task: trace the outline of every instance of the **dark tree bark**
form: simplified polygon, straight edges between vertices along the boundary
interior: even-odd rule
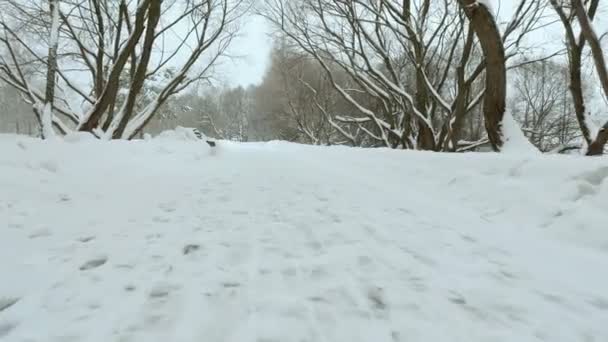
[[[505,50],[500,32],[492,14],[488,8],[475,0],[459,0],[460,5],[466,14],[475,32],[484,53],[486,69],[486,87],[483,108],[485,121],[485,125],[490,143],[495,151],[500,151],[503,143],[501,126],[506,106],[506,63]]]
[[[588,41],[591,49],[597,73],[605,95],[608,96],[608,69],[601,44],[595,32],[585,6],[581,0],[572,0],[572,6],[575,11],[581,27],[581,31],[586,40]],[[591,156],[596,155],[602,155],[606,144],[608,140],[608,122],[605,123],[589,146],[587,154]],[[591,6],[596,9],[599,4],[599,0],[592,0]]]

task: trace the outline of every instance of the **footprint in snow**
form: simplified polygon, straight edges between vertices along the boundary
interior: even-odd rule
[[[604,166],[606,167],[601,167],[593,171],[587,172],[586,172],[578,177],[580,179],[585,181],[594,186],[598,186],[602,184],[605,179],[608,179],[608,166]]]
[[[170,218],[157,216],[155,216],[151,219],[155,222],[160,223],[166,223],[170,222]]]
[[[182,253],[185,255],[195,252],[199,250],[201,246],[197,244],[189,244],[183,247],[185,248],[182,249]]]
[[[107,257],[100,257],[88,261],[83,264],[79,269],[82,271],[93,269],[99,267],[103,265],[107,262]]]
[[[101,308],[101,304],[98,302],[89,302],[86,307],[90,310],[97,310]]]
[[[41,229],[34,232],[28,236],[30,239],[34,239],[42,237],[48,237],[52,235],[52,232],[48,229]]]
[[[297,274],[297,270],[294,268],[288,268],[281,270],[281,274],[285,277],[295,277]]]
[[[223,195],[216,197],[216,199],[217,201],[227,203],[225,202],[229,202],[231,200],[229,196]]]
[[[55,173],[57,172],[59,168],[57,163],[53,161],[49,160],[47,160],[39,163],[39,168],[47,171],[51,173]]]
[[[24,141],[19,141],[16,143],[19,148],[23,150],[27,150],[27,146]]]
[[[384,292],[382,288],[380,287],[374,287],[367,290],[367,296],[370,301],[375,309],[381,310],[385,310],[387,307],[386,301],[384,297]]]
[[[358,256],[357,258],[357,262],[360,268],[366,268],[372,266],[373,262],[373,260],[371,257],[364,255],[362,256]]]
[[[221,285],[225,288],[233,288],[240,287],[241,285],[240,283],[236,282],[225,282]]]
[[[418,292],[426,292],[428,288],[427,284],[426,286],[426,281],[422,278],[414,276],[410,276],[408,279],[410,283],[410,288],[415,291]]]
[[[310,277],[313,279],[318,280],[325,278],[329,275],[329,273],[325,268],[318,266],[314,266],[316,267],[313,267],[310,273]]]
[[[82,243],[86,243],[91,241],[95,239],[95,237],[93,236],[88,236],[84,237],[78,238],[78,241]]]
[[[323,303],[321,302],[327,303],[327,300],[324,298],[320,296],[310,296],[312,297],[308,297],[308,300],[315,303]]]
[[[5,337],[13,330],[17,327],[17,323],[11,322],[3,322],[5,323],[0,323],[0,338],[4,338]]]
[[[456,292],[452,291],[449,292],[451,292],[449,298],[448,296],[449,301],[455,304],[462,305],[466,305],[466,299],[460,294]]]
[[[597,297],[590,301],[588,302],[597,309],[602,310],[608,311],[608,299],[604,298]]]
[[[180,289],[181,287],[177,285],[165,284],[158,284],[152,288],[147,296],[151,299],[162,299],[168,297],[172,292]]]
[[[9,308],[17,303],[20,299],[21,298],[12,297],[8,297],[10,298],[0,298],[0,312],[1,312]]]
[[[477,241],[476,239],[470,236],[465,234],[461,234],[460,236],[463,240],[468,242],[471,243],[476,243]]]
[[[8,226],[9,228],[16,229],[23,229],[24,227],[24,225],[20,223],[9,223]]]
[[[165,203],[161,203],[158,207],[165,212],[170,213],[176,211],[176,207],[175,203],[169,202]]]
[[[169,289],[161,288],[156,288],[158,289],[153,289],[149,294],[149,298],[153,299],[158,298],[163,298],[168,297],[170,293]]]

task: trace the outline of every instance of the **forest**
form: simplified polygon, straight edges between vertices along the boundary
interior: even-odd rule
[[[75,131],[89,132],[100,139],[134,139],[178,126],[195,127],[214,138],[241,141],[283,140],[316,145],[341,145],[453,152],[500,149],[509,138],[502,130],[504,116],[514,118],[529,142],[542,152],[565,153],[579,150],[590,155],[602,154],[606,143],[608,119],[605,112],[608,75],[602,38],[594,28],[594,18],[601,15],[600,0],[519,0],[500,12],[481,1],[415,1],[226,0],[184,1],[68,0],[3,0],[0,72],[2,104],[0,130],[49,138]],[[273,43],[263,82],[242,87],[218,81],[217,63],[230,63],[229,47],[241,30],[241,23],[254,15],[266,19]],[[551,26],[562,41],[539,42],[534,33]]]

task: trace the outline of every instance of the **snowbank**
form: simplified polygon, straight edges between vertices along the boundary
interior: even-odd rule
[[[65,142],[76,143],[87,141],[89,141],[89,142],[98,140],[95,136],[88,132],[70,132],[70,133],[64,136],[63,139]]]
[[[502,122],[503,146],[501,150],[502,153],[506,153],[520,155],[536,155],[541,153],[527,138],[524,134],[520,126],[513,117],[511,113],[507,111],[504,115]]]
[[[451,154],[305,146],[278,142],[246,144],[222,142],[220,155],[209,155],[207,143],[193,144],[185,131],[147,141],[86,143],[87,138],[69,143],[49,143],[22,137],[0,135],[0,341],[231,341],[333,341],[337,342],[454,341],[603,341],[608,334],[608,229],[608,160],[604,158],[481,153]]]
[[[155,139],[185,141],[199,141],[208,139],[203,134],[192,128],[188,128],[179,126],[173,130],[169,130],[161,132]],[[199,136],[196,136],[198,132]]]

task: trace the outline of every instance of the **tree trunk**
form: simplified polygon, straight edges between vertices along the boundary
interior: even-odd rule
[[[577,17],[580,24],[582,33],[587,41],[588,41],[591,49],[597,73],[605,95],[608,96],[608,69],[601,44],[595,32],[590,19],[584,5],[581,0],[572,0],[572,6],[576,12]],[[595,139],[589,145],[587,155],[602,155],[605,146],[608,140],[608,122],[599,130],[599,131]],[[593,5],[597,6],[599,0],[594,0],[592,4]]]
[[[576,117],[584,139],[589,145],[592,141],[591,134],[586,120],[587,116],[585,106],[582,87],[582,79],[581,75],[582,61],[582,56],[583,44],[571,46],[569,49],[569,72],[570,84],[569,88],[573,101]]]
[[[485,125],[490,143],[495,151],[500,151],[503,144],[503,139],[501,126],[506,106],[506,68],[505,64],[506,60],[504,47],[499,29],[490,10],[484,5],[474,0],[459,0],[460,5],[463,9],[468,17],[482,48],[484,54],[486,67],[486,89],[483,108],[485,121]]]
[[[148,16],[147,25],[142,52],[142,55],[135,71],[132,76],[132,80],[125,106],[121,113],[122,117],[117,129],[113,134],[113,138],[118,139],[122,136],[127,125],[132,116],[136,103],[137,97],[143,88],[146,78],[146,74],[152,53],[152,50],[155,38],[156,28],[160,20],[161,12],[161,3],[158,1],[152,1],[148,10]]]
[[[59,32],[59,4],[58,0],[49,0],[50,10],[52,20],[49,43],[46,87],[44,104],[41,115],[41,130],[43,139],[52,139],[55,135],[53,128],[53,108],[55,93],[55,89],[57,66],[57,55]]]
[[[79,125],[78,129],[81,131],[86,131],[90,132],[98,126],[99,121],[114,101],[120,88],[120,77],[127,62],[132,53],[136,49],[140,39],[145,29],[145,21],[148,8],[150,4],[151,0],[143,0],[138,3],[138,8],[135,14],[135,22],[133,31],[122,48],[113,65],[110,72],[102,94],[97,100],[94,106],[87,114],[84,122]],[[158,2],[158,0],[153,1]]]

